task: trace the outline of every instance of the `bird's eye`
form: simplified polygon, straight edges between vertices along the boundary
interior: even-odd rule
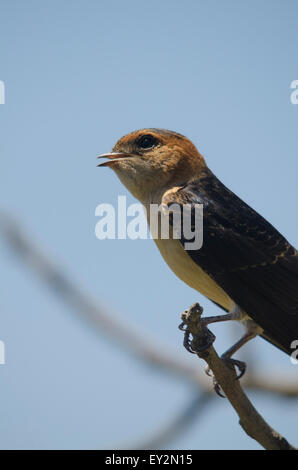
[[[143,135],[137,142],[138,146],[143,149],[148,149],[152,148],[157,145],[158,142],[156,138],[151,135]]]

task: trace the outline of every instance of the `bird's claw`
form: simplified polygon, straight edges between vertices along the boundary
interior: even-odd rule
[[[217,395],[223,398],[225,398],[225,396],[222,392],[222,390],[215,377],[212,372],[212,371],[209,366],[206,366],[205,369],[205,373],[210,377],[212,377],[213,387],[213,388]]]
[[[226,396],[222,393],[222,389],[216,380],[214,376],[213,378],[213,388],[217,395],[223,398],[226,398]]]
[[[213,375],[209,365],[207,365],[204,370],[207,376],[212,377],[213,377]]]
[[[213,387],[213,388],[217,395],[223,398],[225,398],[225,396],[222,392],[222,390],[215,377],[212,372],[212,371],[209,366],[206,366],[205,369],[205,373],[210,377],[212,377]]]
[[[230,358],[223,355],[221,358],[225,363],[227,365],[231,368],[231,366],[238,369],[239,371],[239,375],[238,373],[235,379],[236,380],[238,380],[245,374],[246,370],[246,364],[245,362]],[[222,392],[222,390],[211,370],[209,366],[205,366],[205,372],[210,378],[212,376],[214,392],[221,397],[225,398],[225,396]]]
[[[184,339],[183,344],[186,350],[191,353],[194,354],[205,351],[207,349],[212,345],[215,339],[215,335],[211,332],[205,327],[204,328],[202,334],[198,337],[192,333],[193,338],[191,341],[190,337],[191,333],[187,324],[183,321],[179,326],[179,329],[184,332]]]
[[[181,331],[185,331],[187,330],[187,326],[186,326],[185,322],[182,321],[179,325],[178,327]]]
[[[236,376],[235,380],[238,380],[245,374],[247,366],[245,362],[227,357],[224,356],[224,354],[221,358],[225,363],[227,366],[231,367],[231,366],[235,368],[236,370]],[[237,374],[237,368],[239,371],[239,373]]]
[[[193,354],[197,353],[193,350],[192,345],[192,340],[190,338],[190,331],[186,328],[182,331],[184,331],[184,337],[183,344],[186,350],[191,353]]]

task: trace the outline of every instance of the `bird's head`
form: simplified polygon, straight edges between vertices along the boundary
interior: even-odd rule
[[[142,202],[149,201],[153,196],[159,192],[161,193],[174,186],[185,183],[197,176],[206,166],[204,159],[190,140],[180,134],[171,131],[159,129],[143,129],[128,134],[118,140],[110,153],[103,154],[98,157],[108,159],[97,166],[107,166],[111,168],[115,171],[122,182],[133,195]]]

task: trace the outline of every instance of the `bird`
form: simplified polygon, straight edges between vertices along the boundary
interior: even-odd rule
[[[246,367],[232,357],[243,345],[258,335],[289,355],[293,353],[293,341],[298,340],[298,255],[296,249],[270,223],[223,184],[208,167],[204,158],[193,143],[186,137],[176,132],[157,128],[147,128],[131,132],[118,140],[111,151],[98,156],[106,160],[97,166],[111,168],[131,194],[141,202],[147,211],[152,203],[168,207],[173,203],[181,207],[187,204],[191,209],[200,204],[203,208],[203,245],[198,249],[186,249],[186,239],[183,234],[177,238],[172,237],[164,238],[157,236],[154,240],[163,258],[178,278],[223,309],[225,313],[204,318],[206,324],[223,321],[234,320],[242,322],[245,327],[245,334],[220,357],[237,365],[242,375]]]

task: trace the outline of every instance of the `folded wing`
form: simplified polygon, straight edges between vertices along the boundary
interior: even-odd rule
[[[294,351],[291,347],[291,342],[298,339],[298,253],[277,230],[268,222],[221,183],[210,170],[206,170],[205,174],[198,179],[178,189],[166,193],[163,199],[164,204],[191,204],[193,208],[198,204],[203,204],[203,245],[200,250],[188,250],[188,255],[223,288],[234,301],[239,306],[264,329],[264,336],[270,341],[290,354]],[[185,249],[185,243],[190,243],[182,234],[180,241]],[[194,230],[194,216],[192,220]]]

